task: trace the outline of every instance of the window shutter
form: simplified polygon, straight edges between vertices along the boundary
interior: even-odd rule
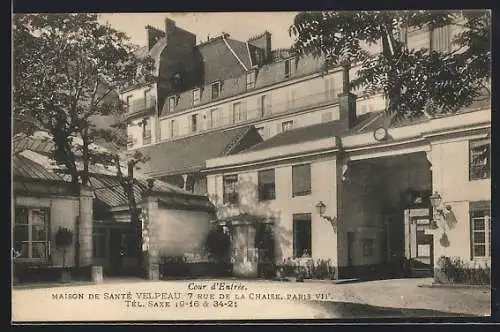
[[[282,127],[281,123],[277,123],[276,134],[278,134],[282,132]]]
[[[240,119],[238,120],[242,121],[246,121],[247,119],[247,112],[246,103],[244,100],[240,102]]]

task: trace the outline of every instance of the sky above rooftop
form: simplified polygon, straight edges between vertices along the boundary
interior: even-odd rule
[[[145,26],[150,25],[159,29],[164,30],[164,19],[167,17],[175,21],[177,26],[196,34],[198,43],[206,41],[208,36],[215,37],[221,34],[222,32],[229,33],[232,38],[244,41],[266,30],[272,33],[272,48],[287,48],[291,46],[293,41],[288,32],[288,28],[292,22],[297,12],[225,12],[203,13],[158,13],[120,13],[100,14],[100,21],[103,23],[107,22],[117,30],[125,32],[131,39],[132,43],[142,46],[146,45],[146,33]]]

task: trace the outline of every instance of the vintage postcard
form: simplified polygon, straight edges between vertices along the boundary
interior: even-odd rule
[[[12,29],[13,50],[12,225],[12,323],[57,322],[178,321],[421,318],[474,318],[491,316],[491,10],[416,11],[388,11],[117,13],[49,13],[13,14]]]

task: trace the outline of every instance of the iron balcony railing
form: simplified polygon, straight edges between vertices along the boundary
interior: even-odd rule
[[[175,128],[171,128],[172,124],[168,124],[170,132],[161,132],[161,140],[165,139],[178,138],[192,135],[204,131],[226,128],[236,125],[249,124],[257,120],[265,119],[269,119],[277,115],[287,114],[291,114],[313,108],[338,103],[338,94],[341,90],[328,90],[322,92],[303,96],[299,98],[292,98],[284,102],[274,103],[270,100],[260,103],[260,99],[248,100],[238,106],[233,106],[239,102],[237,101],[209,109],[205,120],[196,119],[196,128],[193,128],[191,119],[193,113],[188,114],[188,121],[181,121],[184,125],[174,124]],[[257,107],[248,107],[248,103],[259,104]],[[166,121],[179,121],[178,118],[172,118]]]

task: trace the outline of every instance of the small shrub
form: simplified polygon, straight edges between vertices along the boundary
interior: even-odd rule
[[[335,278],[335,269],[330,260],[319,259],[315,261],[311,259],[296,259],[288,258],[283,261],[283,263],[276,266],[278,272],[281,278],[294,277],[298,280],[308,279],[312,279],[331,280]]]
[[[440,283],[450,283],[473,284],[489,285],[491,281],[491,268],[486,264],[483,266],[479,265],[471,267],[458,257],[451,257],[441,256],[438,260],[437,265],[440,275],[439,274],[435,276],[436,281]]]

